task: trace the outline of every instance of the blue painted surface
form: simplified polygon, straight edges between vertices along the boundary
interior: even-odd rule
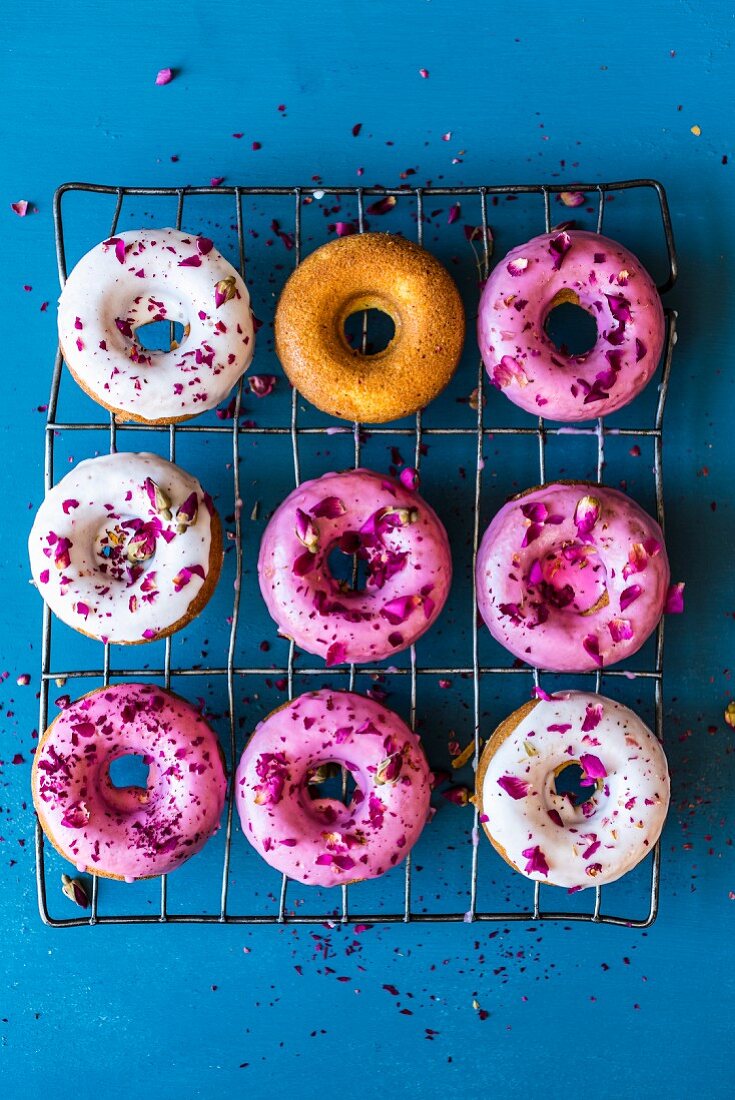
[[[515,1096],[574,1084],[582,1066],[600,1097],[733,1093],[731,1057],[733,978],[732,736],[721,716],[729,696],[734,607],[728,557],[735,535],[729,455],[731,382],[729,265],[735,225],[731,200],[732,15],[725,3],[620,4],[613,10],[546,11],[525,2],[496,15],[489,4],[443,2],[250,5],[246,16],[220,6],[163,3],[98,4],[8,11],[3,35],[0,200],[4,309],[3,562],[2,723],[0,747],[3,968],[0,1057],[7,1095],[123,1093],[133,1083],[171,1097],[297,1091],[306,1096],[372,1095],[446,1094]],[[668,301],[680,310],[680,332],[666,425],[668,540],[675,575],[687,579],[688,613],[668,626],[666,716],[674,795],[663,845],[662,915],[650,931],[559,925],[340,928],[148,928],[53,931],[40,925],[35,905],[28,779],[35,725],[40,604],[27,583],[25,534],[41,497],[43,416],[54,344],[55,265],[49,204],[56,184],[74,178],[118,183],[309,182],[314,174],[332,183],[355,183],[360,165],[365,183],[395,184],[409,167],[413,182],[483,183],[546,179],[660,177],[668,187],[681,261],[681,279]],[[487,455],[487,514],[527,471],[520,453],[500,447]],[[468,728],[457,694],[428,694],[429,734],[438,749],[449,723]],[[459,459],[444,463],[430,452],[427,477],[450,520]],[[449,851],[441,852],[440,903],[458,904],[465,882]],[[532,216],[500,209],[493,217],[501,250]],[[247,487],[268,509],[288,488],[289,471],[279,467],[270,485]],[[654,261],[653,226],[641,212],[628,242]],[[205,448],[189,464],[222,483],[225,458]],[[181,872],[181,890],[214,905],[193,862]],[[96,215],[79,215],[78,250],[105,232]],[[642,493],[645,478],[622,449],[616,474]],[[339,443],[329,440],[329,454],[309,454],[306,472],[339,464]],[[245,724],[281,697],[275,688],[244,709]],[[263,449],[245,456],[256,480],[272,459]],[[278,253],[252,243],[251,259],[265,271]],[[588,458],[571,446],[555,459],[580,471]],[[222,591],[201,627],[221,624],[227,602]],[[217,686],[201,691],[225,734]],[[155,72],[168,64],[179,70],[170,86],[154,87]],[[495,720],[517,700],[502,696],[485,703]],[[20,220],[8,206],[29,199],[38,211]],[[279,414],[278,398],[256,409],[261,423]],[[519,887],[490,865],[513,904]],[[474,384],[468,367],[452,396],[466,396]],[[176,644],[202,648],[200,628]],[[75,442],[61,438],[62,452],[83,458]],[[264,871],[255,904],[269,903]],[[268,624],[256,618],[251,631],[259,640]],[[451,630],[426,645],[452,645]],[[77,400],[67,379],[68,409]]]

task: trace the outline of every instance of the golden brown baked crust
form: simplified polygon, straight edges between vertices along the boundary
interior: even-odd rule
[[[483,815],[482,792],[485,775],[491,759],[495,753],[516,728],[537,705],[538,700],[534,699],[524,704],[504,719],[497,727],[483,748],[476,776],[475,789],[475,803],[481,819]],[[508,856],[504,848],[496,842],[491,831],[491,821],[481,821],[482,828],[495,849],[504,860],[515,870],[520,870]]]
[[[369,423],[383,423],[407,416],[426,406],[445,388],[454,373],[462,351],[465,329],[464,311],[456,285],[441,263],[423,248],[401,237],[380,233],[370,233],[339,238],[317,249],[298,266],[285,285],[278,303],[275,320],[275,347],[290,382],[316,407],[338,418]],[[389,315],[395,326],[395,336],[385,349],[370,357],[350,348],[344,335],[344,321],[355,312],[374,308]]]

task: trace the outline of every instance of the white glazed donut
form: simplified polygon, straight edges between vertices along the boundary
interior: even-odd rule
[[[252,361],[254,347],[254,329],[248,290],[238,272],[214,247],[210,239],[169,229],[125,231],[95,246],[74,267],[59,298],[58,327],[62,352],[73,377],[90,396],[122,420],[161,424],[186,420],[222,402]],[[168,352],[144,350],[135,339],[136,328],[162,319],[184,324],[186,333],[180,346]]]
[[[84,634],[106,641],[130,645],[151,640],[177,631],[202,609],[216,586],[222,562],[221,525],[210,497],[197,480],[179,467],[154,454],[116,453],[83,461],[48,492],[36,516],[29,539],[29,555],[34,582],[51,610],[65,623]]]
[[[668,768],[663,749],[648,727],[628,708],[604,696],[572,690],[526,704],[502,722],[484,748],[477,777],[477,803],[483,827],[494,847],[511,866],[532,879],[575,890],[613,882],[637,865],[654,846],[661,833],[668,808],[670,794]],[[568,764],[579,764],[594,795],[578,806],[567,794],[556,794],[555,778]]]

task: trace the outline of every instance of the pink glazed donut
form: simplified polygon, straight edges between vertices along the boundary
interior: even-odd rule
[[[553,671],[582,672],[613,664],[637,652],[654,630],[662,615],[671,575],[660,526],[637,504],[621,492],[584,481],[546,484],[514,497],[499,510],[487,529],[478,551],[476,570],[479,610],[493,637],[517,657],[536,667]]]
[[[274,869],[302,883],[322,887],[376,878],[401,862],[416,842],[429,816],[430,773],[419,739],[397,715],[379,703],[356,694],[323,689],[302,695],[274,711],[258,725],[243,753],[236,774],[236,799],[243,831],[252,845]],[[356,785],[350,804],[309,793],[318,768],[330,762],[339,765],[353,775]]]
[[[198,852],[219,826],[227,782],[218,739],[201,715],[185,700],[152,684],[121,683],[91,692],[64,709],[46,730],[35,754],[32,775],[33,800],[40,824],[51,844],[78,869],[102,877],[131,881],[167,874]],[[108,770],[115,759],[135,754],[142,755],[149,768],[147,787],[115,787]]]
[[[659,364],[664,338],[664,318],[660,298],[653,280],[634,255],[618,243],[592,232],[566,230],[542,235],[512,250],[494,269],[485,286],[479,306],[478,335],[480,349],[491,383],[526,411],[558,421],[575,422],[607,415],[625,406],[644,388]],[[572,303],[585,309],[597,321],[597,340],[591,350],[579,356],[565,356],[546,335],[544,324],[552,309],[563,303]]]
[[[302,483],[275,511],[263,535],[258,564],[259,582],[264,601],[281,632],[306,651],[324,657],[328,666],[345,662],[378,661],[408,647],[429,629],[443,608],[451,583],[451,557],[446,531],[432,508],[414,490],[417,475],[410,469],[402,472],[411,489],[400,481],[365,469],[356,469]],[[334,579],[329,566],[329,554],[336,548],[362,559],[368,569],[365,590],[354,590]]]

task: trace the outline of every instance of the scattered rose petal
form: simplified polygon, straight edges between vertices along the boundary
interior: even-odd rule
[[[585,651],[594,661],[599,667],[603,667],[603,660],[599,650],[599,642],[596,634],[588,634],[583,641],[583,647]]]
[[[326,666],[331,667],[343,663],[346,657],[346,646],[340,642],[334,642],[328,648],[326,656]]]
[[[621,618],[613,618],[608,624],[608,628],[613,642],[616,643],[622,641],[631,639],[633,636],[633,629],[630,620]]]
[[[248,375],[249,388],[254,395],[260,398],[270,395],[275,389],[277,380],[275,375]]]
[[[171,82],[174,76],[174,71],[170,68],[165,68],[158,71],[155,81],[155,84],[159,86],[167,84]]]
[[[538,845],[532,848],[528,848],[522,851],[522,855],[527,861],[525,868],[526,873],[534,873],[541,874],[548,877],[549,867],[546,858]]]
[[[623,611],[641,595],[643,590],[642,586],[638,584],[633,584],[625,589],[621,594],[620,599],[620,610]]]
[[[582,727],[582,732],[589,732],[595,729],[599,724],[603,715],[603,703],[588,703],[586,707],[586,712]]]
[[[16,202],[11,203],[11,209],[20,217],[24,217],[28,214],[29,204],[27,200],[21,200]]]
[[[598,498],[588,495],[580,498],[576,506],[574,516],[574,521],[577,528],[578,535],[583,538],[591,532],[599,519],[601,510],[601,504]]]
[[[367,213],[373,215],[382,215],[387,213],[395,207],[397,200],[396,195],[386,195],[372,203],[367,209]]]
[[[554,270],[560,269],[565,256],[572,246],[572,240],[568,232],[562,231],[550,239],[548,251],[554,260]]]
[[[529,789],[529,783],[517,777],[509,775],[503,775],[497,781],[498,785],[513,799],[518,800],[526,796]]]
[[[685,585],[682,581],[671,585],[667,593],[664,610],[666,614],[676,614],[683,613],[684,609],[684,589]]]
[[[507,269],[510,275],[514,277],[519,277],[525,272],[530,261],[526,258],[520,257],[508,262]]]
[[[587,778],[592,779],[601,779],[607,777],[607,772],[602,762],[596,755],[588,753],[580,754],[580,764]]]
[[[584,193],[578,191],[570,192],[560,192],[560,199],[563,204],[568,207],[577,207],[584,204],[585,200],[585,196]]]
[[[405,488],[413,491],[418,489],[419,485],[419,473],[415,468],[407,467],[400,472],[399,479]]]

